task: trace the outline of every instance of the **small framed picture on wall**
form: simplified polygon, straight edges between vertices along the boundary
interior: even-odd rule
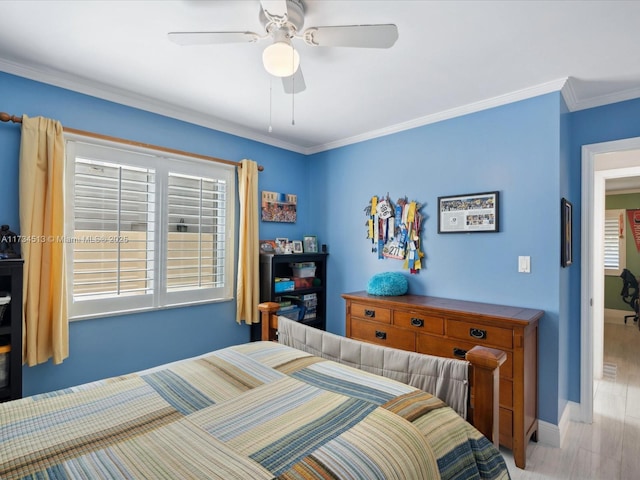
[[[263,222],[278,222],[295,223],[297,218],[297,195],[266,191],[262,191],[261,214],[261,218]]]
[[[573,237],[572,230],[572,203],[565,198],[561,198],[561,267],[567,267],[571,265],[573,261],[572,238]]]

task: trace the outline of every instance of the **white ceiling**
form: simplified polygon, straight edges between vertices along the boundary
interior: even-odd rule
[[[1,0],[0,5],[0,70],[101,97],[307,154],[561,89],[571,111],[640,97],[640,1],[424,1],[306,0],[305,28],[312,26],[393,23],[398,26],[399,39],[391,49],[319,48],[293,40],[300,54],[307,90],[294,96],[284,94],[280,80],[269,76],[262,67],[261,54],[269,42],[183,47],[169,41],[166,34],[171,31],[245,30],[264,33],[259,18],[259,0],[29,1]],[[270,87],[272,83],[272,108],[270,113]],[[270,115],[273,131],[269,134]]]
[[[624,177],[611,179],[607,179],[605,183],[605,189],[607,193],[638,193],[640,190],[640,177],[634,176]]]

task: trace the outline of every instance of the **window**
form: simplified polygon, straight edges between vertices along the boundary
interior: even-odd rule
[[[65,228],[70,318],[84,318],[189,304],[232,299],[233,270],[235,171],[233,167],[186,157],[165,157],[151,150],[108,143],[90,143],[82,137],[70,136],[66,141],[65,200],[67,220]]]
[[[618,210],[606,210],[605,215],[604,250],[605,275],[615,276],[619,276],[626,265],[625,224],[625,209]]]

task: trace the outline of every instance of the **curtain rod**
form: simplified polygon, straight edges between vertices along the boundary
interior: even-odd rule
[[[239,162],[188,152],[150,144],[143,143],[125,139],[95,133],[71,128],[63,127],[63,131],[76,134],[123,144],[151,149],[173,154],[183,155],[230,165],[239,166]],[[22,123],[22,117],[15,116],[4,112],[0,112],[0,121],[5,122]],[[263,165],[258,165],[258,171],[264,171]]]

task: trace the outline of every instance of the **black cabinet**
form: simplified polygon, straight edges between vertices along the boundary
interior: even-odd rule
[[[294,300],[298,299],[301,304],[307,301],[315,302],[315,310],[311,315],[307,313],[306,318],[300,319],[301,322],[310,326],[324,330],[326,329],[326,289],[327,253],[303,253],[299,254],[260,254],[260,302]],[[294,269],[296,265],[313,263],[315,270],[313,277],[296,278]],[[276,279],[285,278],[294,283],[293,290],[277,291],[281,289],[276,287]],[[259,340],[261,336],[260,325],[252,329],[251,340]]]
[[[22,300],[23,278],[23,259],[1,259],[0,264],[0,296],[6,299],[8,294],[11,298],[8,304],[0,306],[3,310],[0,322],[0,346],[5,347],[3,350],[11,349],[7,352],[0,355],[5,355],[0,362],[0,367],[5,370],[0,373],[0,377],[4,376],[4,381],[0,383],[0,402],[22,398]]]

